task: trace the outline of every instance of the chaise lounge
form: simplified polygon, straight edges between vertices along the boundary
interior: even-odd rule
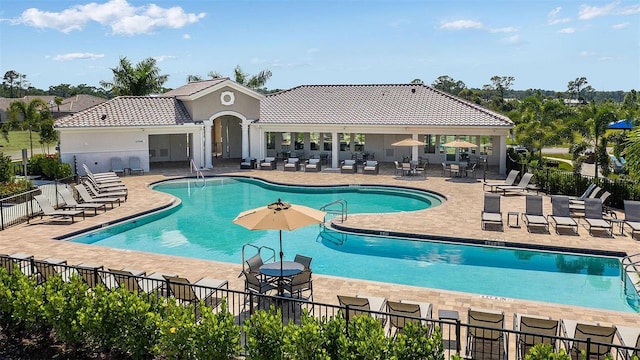
[[[363,167],[363,174],[368,174],[377,175],[379,172],[379,165],[378,161],[373,161],[369,160],[371,161],[366,161]]]
[[[299,158],[290,157],[287,160],[284,164],[284,171],[298,171],[300,161]]]
[[[320,172],[321,170],[321,159],[310,159],[306,161],[305,166],[305,171],[308,172]]]
[[[260,170],[275,170],[277,166],[276,159],[275,157],[267,157],[261,161],[260,162]]]
[[[357,173],[357,164],[356,160],[345,160],[341,162],[341,173]]]
[[[578,233],[578,225],[576,221],[571,217],[571,212],[569,206],[569,197],[561,195],[551,195],[552,210],[552,214],[548,215],[548,219],[552,219],[555,227],[556,234],[560,234],[559,227],[568,227],[574,230],[574,234],[577,235]]]

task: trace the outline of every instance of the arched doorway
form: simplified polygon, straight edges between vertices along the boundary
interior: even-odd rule
[[[226,159],[231,158],[242,158],[242,123],[244,120],[244,116],[235,112],[225,112],[212,116],[213,121],[211,130],[212,146],[212,156],[215,158],[222,158]]]

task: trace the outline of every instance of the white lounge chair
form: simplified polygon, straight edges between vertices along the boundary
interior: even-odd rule
[[[631,360],[635,356],[640,358],[640,327],[616,326],[616,336],[620,344],[626,347],[634,347],[636,350],[630,350],[618,349],[619,359]]]
[[[599,229],[604,229],[611,237],[613,234],[613,227],[611,222],[603,218],[603,207],[601,199],[586,199],[584,213],[585,221],[589,226],[588,230],[590,235],[592,235],[592,231],[594,228]]]
[[[503,222],[502,213],[500,209],[500,195],[496,194],[486,193],[484,195],[484,208],[481,214],[481,227],[484,231],[487,223],[499,224],[501,229],[504,230]]]
[[[89,193],[85,187],[85,186],[81,184],[76,184],[75,188],[84,203],[109,203],[113,209],[114,205],[116,201],[120,207],[121,202],[120,198],[116,197],[110,197],[106,196],[97,198],[93,198]]]
[[[571,212],[569,206],[569,197],[560,195],[552,195],[551,199],[552,207],[552,214],[548,215],[548,219],[553,220],[557,234],[560,234],[559,227],[568,227],[574,229],[574,233],[577,234],[578,232],[578,225],[576,221],[571,217]]]
[[[495,191],[497,186],[510,186],[514,185],[516,179],[520,171],[516,170],[511,170],[508,175],[504,182],[494,182],[496,183],[488,182],[484,182],[483,185],[483,191],[487,185],[489,187],[491,192]],[[443,168],[443,176],[444,174],[444,167]],[[444,163],[443,163],[443,167],[446,164]]]
[[[97,215],[97,210],[102,209],[106,212],[106,203],[89,202],[91,203],[83,203],[81,204],[76,201],[73,194],[68,188],[62,188],[58,190],[63,200],[66,204],[63,208],[76,209],[94,209],[94,215]]]
[[[543,213],[543,200],[541,196],[535,195],[526,195],[525,211],[522,215],[523,221],[526,224],[528,232],[531,232],[531,227],[543,227],[548,233],[548,228],[549,224],[547,219]]]
[[[42,211],[41,218],[45,215],[53,218],[70,218],[72,223],[75,222],[75,216],[82,215],[83,219],[85,218],[84,210],[56,210],[46,197],[43,195],[36,195],[34,198],[40,207]]]
[[[496,189],[498,191],[502,191],[505,196],[507,191],[515,191],[526,192],[530,182],[534,174],[532,173],[525,173],[522,177],[520,181],[517,185],[505,186],[497,186]]]
[[[631,237],[634,238],[635,232],[640,230],[640,201],[623,200],[625,214],[624,225],[627,225],[631,230]]]
[[[592,196],[591,196],[594,191],[597,187],[595,183],[591,183],[584,192],[580,196],[576,197],[570,197],[570,203],[573,202],[583,202],[585,198],[591,197],[589,196],[594,197],[597,192]],[[598,186],[597,191],[601,190]]]

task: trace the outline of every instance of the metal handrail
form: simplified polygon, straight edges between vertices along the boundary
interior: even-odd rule
[[[257,251],[255,252],[262,257],[261,253],[263,249],[270,251],[272,255],[265,259],[268,261],[275,261],[276,259],[276,252],[273,248],[265,246],[259,246],[259,247],[255,245],[247,243],[242,246],[242,259],[243,273],[245,270],[245,248],[248,247],[253,248]]]
[[[628,277],[628,273],[634,271],[639,273],[640,277],[640,272],[637,270],[636,265],[640,264],[640,257],[637,261],[632,261],[633,257],[640,256],[640,253],[636,253],[631,255],[626,256],[621,259],[622,270],[621,273],[621,280],[623,287],[623,293],[627,293],[627,283],[626,278]],[[640,293],[640,289],[636,288],[636,292]],[[633,271],[629,270],[629,266],[633,268]],[[625,264],[626,260],[629,262]]]
[[[203,187],[206,186],[206,180],[204,175],[202,172],[195,163],[193,159],[190,159],[190,171],[192,174],[195,170],[196,174],[196,178],[202,178],[203,183],[202,185]]]
[[[338,199],[321,207],[319,210],[324,211],[328,214],[340,215],[341,222],[343,222],[347,220],[348,212],[348,205],[346,200],[344,199]],[[340,205],[341,207],[340,211],[333,210],[329,209],[330,207],[336,205]]]

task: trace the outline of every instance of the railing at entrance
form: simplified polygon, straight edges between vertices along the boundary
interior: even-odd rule
[[[193,159],[191,159],[190,162],[190,171],[192,174],[195,170],[196,174],[196,179],[201,178],[202,180],[202,186],[204,187],[206,184],[206,180],[204,175],[200,169],[198,168]]]

